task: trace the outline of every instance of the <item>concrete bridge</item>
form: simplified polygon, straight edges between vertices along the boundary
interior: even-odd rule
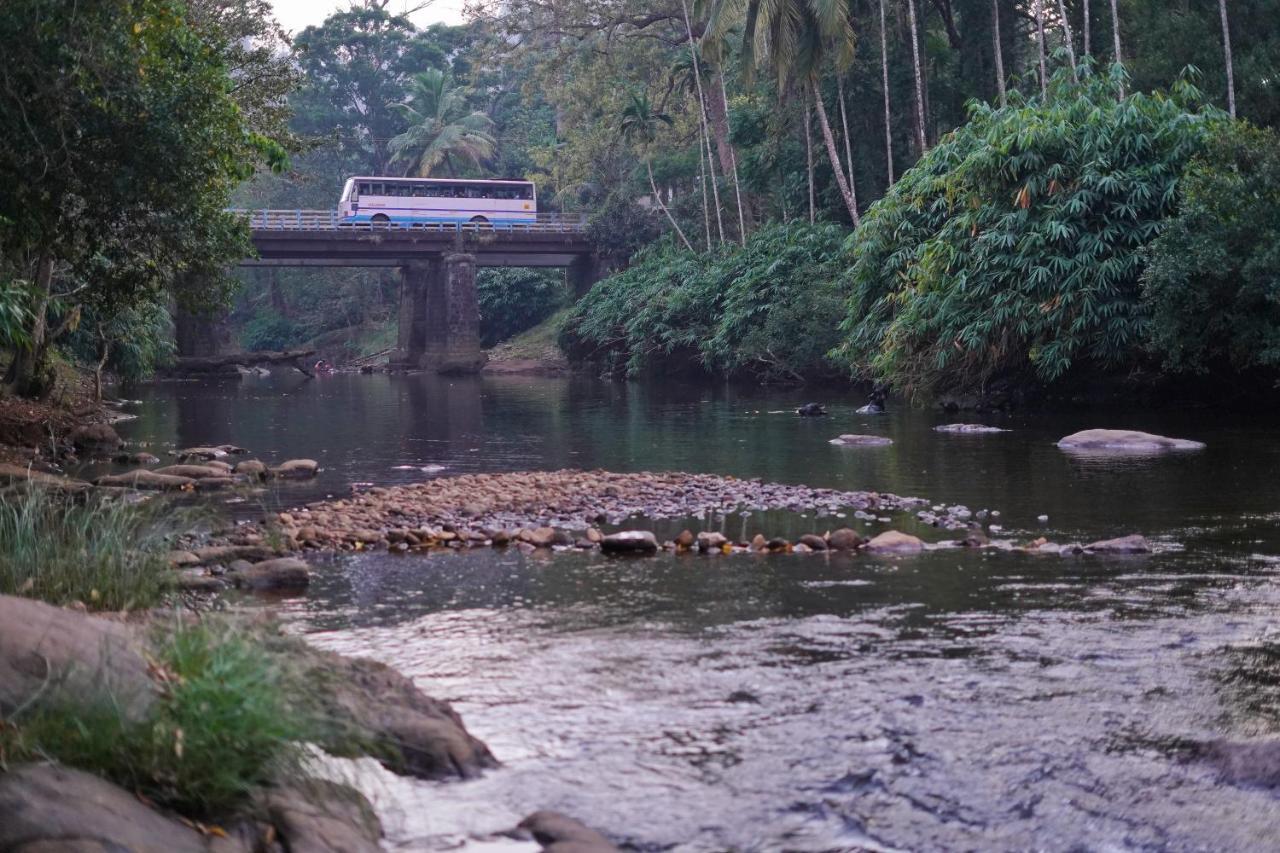
[[[248,217],[257,257],[241,261],[244,267],[312,267],[321,266],[398,267],[401,272],[398,339],[390,364],[407,369],[422,368],[445,373],[476,372],[486,360],[479,344],[479,317],[475,281],[476,267],[565,267],[574,295],[582,295],[607,272],[607,266],[587,236],[584,217],[565,214],[539,214],[534,222],[500,226],[469,223],[376,223],[342,224],[332,210],[256,210],[241,212]],[[177,317],[179,353],[184,356],[208,356],[207,320]]]

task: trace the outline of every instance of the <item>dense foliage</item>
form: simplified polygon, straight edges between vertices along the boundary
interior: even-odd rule
[[[815,225],[797,224],[765,226],[751,236],[744,247],[727,248],[702,256],[665,241],[642,251],[627,270],[600,283],[573,308],[562,329],[561,344],[571,356],[597,361],[612,371],[634,376],[656,368],[702,370],[719,374],[793,380],[830,375],[835,368],[825,354],[837,341],[835,323],[845,304],[837,286],[844,229],[829,223]]]
[[[1221,126],[1202,155],[1192,161],[1182,182],[1178,209],[1149,250],[1150,261],[1144,276],[1144,303],[1150,315],[1150,344],[1169,370],[1225,374],[1259,368],[1280,370],[1280,135],[1235,122]]]
[[[477,276],[477,296],[479,304],[481,341],[483,346],[491,347],[541,323],[562,307],[566,298],[564,275],[561,271],[518,268],[506,269],[479,269]]]
[[[1202,147],[1211,112],[1201,112],[1194,89],[1179,84],[1176,98],[1138,93],[1118,102],[1115,79],[1088,77],[1077,87],[1060,73],[1046,101],[1037,99],[1003,108],[974,104],[970,121],[945,138],[872,207],[851,243],[850,301],[839,358],[855,372],[913,392],[978,387],[995,376],[1052,381],[1083,365],[1112,369],[1134,356],[1142,341],[1144,319],[1139,297],[1143,247],[1158,234],[1163,218],[1173,210],[1182,168]]]

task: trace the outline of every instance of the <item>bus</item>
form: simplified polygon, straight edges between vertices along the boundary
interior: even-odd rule
[[[537,221],[536,189],[529,181],[414,178],[356,176],[346,180],[338,208],[340,224],[372,223],[378,224],[469,223],[480,226],[504,227]]]

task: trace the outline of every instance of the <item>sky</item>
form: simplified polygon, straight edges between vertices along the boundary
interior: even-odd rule
[[[348,8],[351,4],[350,0],[271,0],[278,20],[287,31],[296,33],[308,26],[320,23],[333,12]],[[420,28],[438,22],[455,24],[462,22],[462,9],[464,0],[427,0],[425,7],[411,16],[411,20]],[[425,0],[391,0],[387,10],[394,13],[424,5]]]

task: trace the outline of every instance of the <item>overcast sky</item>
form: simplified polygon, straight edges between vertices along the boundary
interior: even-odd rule
[[[335,11],[350,8],[351,0],[271,0],[277,18],[286,30],[295,33],[310,25],[318,24]],[[430,0],[427,6],[410,17],[419,28],[439,21],[454,24],[462,22],[462,8],[464,0]],[[422,5],[422,0],[391,0],[387,10],[394,13]]]

